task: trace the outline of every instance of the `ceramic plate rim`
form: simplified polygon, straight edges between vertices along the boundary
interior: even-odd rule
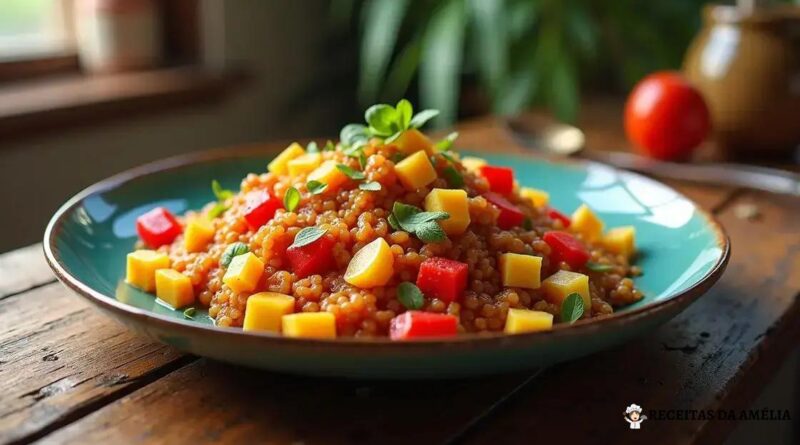
[[[482,345],[488,343],[519,344],[545,340],[557,336],[582,336],[617,325],[631,322],[679,304],[690,304],[708,291],[722,275],[729,261],[731,245],[730,239],[724,228],[715,217],[704,210],[694,201],[664,183],[635,173],[592,161],[571,159],[566,161],[536,158],[532,160],[554,164],[586,166],[599,165],[630,176],[656,182],[692,203],[699,215],[703,217],[716,235],[716,241],[722,252],[716,262],[706,274],[686,289],[632,310],[614,313],[609,316],[598,319],[581,320],[571,325],[555,325],[552,330],[513,335],[499,333],[482,336],[460,336],[444,339],[426,339],[404,342],[393,341],[387,338],[361,339],[357,338],[313,339],[289,338],[269,333],[247,332],[240,329],[201,324],[169,317],[129,305],[93,289],[68,272],[62,262],[55,244],[65,217],[86,198],[95,194],[109,191],[151,174],[168,173],[194,164],[269,154],[278,151],[260,146],[214,149],[180,155],[158,160],[123,171],[93,184],[73,196],[56,211],[48,223],[44,234],[43,247],[46,260],[58,279],[68,287],[97,306],[125,317],[132,317],[145,323],[152,323],[189,331],[193,334],[205,334],[231,336],[240,340],[251,340],[282,345],[313,346],[353,345],[361,348],[378,347],[383,348],[448,347],[454,344]],[[502,156],[519,158],[530,162],[532,157],[513,153],[496,153]]]

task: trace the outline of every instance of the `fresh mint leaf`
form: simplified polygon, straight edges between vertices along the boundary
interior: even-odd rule
[[[312,195],[316,195],[322,193],[327,189],[328,185],[319,181],[312,180],[307,182],[306,186],[308,190]]]
[[[391,157],[392,162],[396,164],[405,159],[405,155],[404,154],[400,152],[395,152]]]
[[[453,132],[448,134],[445,138],[437,142],[434,146],[436,151],[443,152],[451,149],[454,142],[459,136],[458,132]]]
[[[227,268],[233,259],[235,257],[249,252],[249,247],[245,243],[239,242],[235,242],[227,246],[220,259],[220,264],[223,268]]]
[[[529,231],[533,229],[533,224],[531,219],[529,218],[531,217],[525,217],[525,219],[523,221],[523,227],[524,229]]]
[[[283,203],[285,209],[289,212],[293,212],[299,204],[301,199],[301,196],[298,190],[294,187],[289,187],[284,196]]]
[[[444,232],[436,221],[446,219],[450,216],[447,212],[424,212],[420,209],[416,207],[398,202],[394,202],[392,214],[394,218],[394,223],[403,230],[415,235],[424,242],[429,243],[434,243],[443,241],[447,238]],[[394,224],[391,220],[389,224]]]
[[[586,263],[586,268],[594,272],[606,272],[614,270],[614,266],[609,264],[604,264],[593,262],[592,263],[591,261]]]
[[[211,185],[213,194],[214,194],[218,201],[223,201],[234,196],[234,191],[225,189],[221,186],[220,182],[216,180],[213,180]]]
[[[336,168],[349,178],[357,181],[364,180],[366,177],[364,173],[356,170],[346,165],[342,164],[337,164]]]
[[[340,141],[346,148],[359,147],[359,148],[367,144],[369,139],[369,135],[367,127],[361,124],[348,124],[340,131]]]
[[[414,115],[410,122],[409,127],[412,128],[419,128],[426,124],[430,120],[439,115],[439,111],[437,110],[427,109],[429,110],[424,110]]]
[[[385,137],[390,135],[399,130],[398,117],[397,111],[389,105],[383,104],[377,104],[368,108],[365,113],[365,119],[369,126],[369,130],[372,135]]]
[[[442,172],[449,186],[453,188],[461,188],[465,184],[463,177],[459,171],[452,165],[448,165]]]
[[[192,307],[189,307],[183,311],[183,317],[189,319],[194,319],[194,317],[196,313],[196,308]]]
[[[295,237],[294,242],[288,248],[298,247],[302,247],[306,245],[310,244],[322,237],[328,230],[317,227],[306,227],[299,231]]]
[[[381,190],[382,186],[379,182],[371,181],[372,182],[368,182],[360,183],[358,187],[360,190],[369,191],[377,191]]]
[[[207,216],[210,220],[211,219],[221,216],[228,208],[224,203],[218,202],[209,210]]]
[[[400,131],[408,129],[410,124],[413,113],[413,106],[409,101],[405,99],[401,99],[396,106],[397,118],[400,125]]]
[[[394,214],[390,214],[387,219],[388,222],[391,227],[395,230],[403,230],[401,226],[399,224],[396,217],[395,218]]]
[[[400,283],[397,288],[396,293],[399,302],[405,307],[410,310],[417,310],[422,308],[424,304],[424,296],[420,289],[413,283],[405,281]]]
[[[335,151],[335,145],[331,140],[327,140],[325,145],[322,150],[323,151]]]
[[[426,243],[437,243],[445,241],[447,237],[445,233],[438,223],[434,221],[429,222],[418,225],[415,232],[416,236],[422,241]]]
[[[583,298],[577,293],[572,293],[566,297],[562,304],[561,313],[561,321],[570,324],[581,318],[585,310]]]
[[[310,141],[312,142],[309,142],[306,148],[306,152],[309,153],[319,153],[320,151],[319,147],[315,141]]]

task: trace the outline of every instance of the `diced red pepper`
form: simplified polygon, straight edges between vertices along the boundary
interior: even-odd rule
[[[310,275],[321,274],[331,269],[333,262],[333,247],[335,243],[332,239],[327,236],[323,236],[309,244],[298,247],[291,247],[287,249],[286,254],[293,271],[298,278],[304,278]]]
[[[571,219],[567,216],[556,210],[552,208],[549,208],[547,214],[549,218],[553,220],[557,220],[561,221],[564,228],[569,227],[571,223]]]
[[[460,298],[467,286],[468,274],[468,264],[445,258],[437,257],[433,257],[425,260],[421,263],[416,283],[419,289],[427,296],[437,298],[447,303],[456,301]]]
[[[178,235],[182,233],[182,227],[172,213],[164,207],[157,207],[140,216],[136,220],[136,228],[139,236],[146,245],[151,248],[156,248],[171,243]]]
[[[550,260],[556,263],[563,261],[570,265],[574,269],[578,269],[584,266],[590,258],[590,254],[583,244],[577,239],[569,233],[557,231],[550,231],[543,234],[543,239],[551,248]]]
[[[513,169],[505,167],[485,165],[480,167],[479,168],[479,172],[489,183],[491,191],[504,195],[508,195],[512,193],[514,185]]]
[[[416,311],[408,311],[397,316],[391,320],[390,329],[390,338],[393,340],[402,340],[423,338],[450,337],[457,335],[457,318],[453,315]]]
[[[249,193],[246,199],[246,207],[244,217],[249,227],[252,231],[256,231],[274,217],[275,212],[279,209],[284,207],[281,200],[273,196],[265,190],[262,190]]]
[[[521,225],[525,219],[525,215],[520,211],[518,207],[513,204],[504,197],[497,193],[493,192],[488,192],[481,195],[485,198],[492,204],[496,206],[500,211],[497,221],[498,226],[502,229],[509,229]]]

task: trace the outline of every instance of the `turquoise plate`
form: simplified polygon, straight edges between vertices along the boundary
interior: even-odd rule
[[[524,157],[479,154],[493,164],[514,166],[520,184],[549,190],[552,206],[570,212],[584,201],[602,217],[608,226],[635,225],[640,253],[638,262],[645,274],[635,280],[646,296],[643,300],[603,319],[581,321],[569,326],[556,326],[552,331],[511,336],[460,336],[454,339],[411,342],[353,339],[319,340],[294,339],[213,326],[206,313],[199,311],[194,320],[185,319],[181,313],[157,303],[154,297],[124,284],[125,258],[136,241],[134,218],[156,206],[164,206],[176,213],[199,208],[212,199],[209,184],[216,177],[225,187],[236,188],[246,173],[263,171],[271,155],[255,149],[215,151],[169,159],[130,170],[89,187],[63,205],[52,218],[44,235],[44,249],[49,264],[62,282],[105,312],[136,331],[187,352],[224,361],[271,370],[302,374],[367,378],[418,378],[475,375],[543,366],[597,352],[637,336],[669,320],[708,290],[720,278],[729,257],[729,240],[718,223],[685,196],[654,180],[594,163],[555,164]]]

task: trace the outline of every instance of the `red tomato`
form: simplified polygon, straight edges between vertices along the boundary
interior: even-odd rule
[[[147,246],[151,248],[156,248],[170,243],[182,232],[182,228],[172,213],[164,207],[158,207],[140,216],[136,220],[136,227],[138,235]]]
[[[549,208],[547,212],[548,217],[553,220],[557,220],[561,221],[564,228],[568,228],[571,223],[571,219],[557,210]]]
[[[525,215],[513,204],[500,194],[493,192],[488,192],[481,195],[488,201],[497,207],[500,211],[497,221],[498,226],[502,229],[509,229],[521,225],[524,221]]]
[[[479,167],[480,174],[488,181],[491,191],[504,195],[508,195],[512,193],[514,185],[513,169],[506,167],[502,167],[486,165]]]
[[[418,338],[447,337],[456,336],[458,321],[454,315],[415,311],[408,311],[397,316],[391,320],[390,327],[390,338],[393,340],[402,340]]]
[[[586,249],[583,244],[570,234],[565,232],[555,231],[550,231],[543,234],[543,239],[551,248],[551,260],[556,264],[563,261],[570,265],[573,269],[578,269],[584,266],[590,258],[590,254]]]
[[[292,267],[292,270],[298,278],[304,278],[310,275],[321,274],[325,272],[331,268],[333,264],[333,247],[335,242],[326,236],[322,237],[309,244],[299,247],[292,247],[286,250],[286,255]]]
[[[628,98],[625,109],[625,128],[628,138],[642,153],[658,159],[669,160],[677,160],[686,159],[693,149],[707,137],[711,127],[709,111],[701,94],[677,72],[659,72],[650,75],[637,84]]]
[[[256,231],[267,222],[272,219],[276,211],[284,206],[281,201],[264,190],[250,192],[246,199],[246,207],[244,217],[249,227],[252,231]]]
[[[433,257],[425,260],[421,263],[417,279],[416,284],[423,293],[428,296],[437,298],[447,303],[458,300],[466,289],[468,277],[468,264],[445,258],[437,257]]]

